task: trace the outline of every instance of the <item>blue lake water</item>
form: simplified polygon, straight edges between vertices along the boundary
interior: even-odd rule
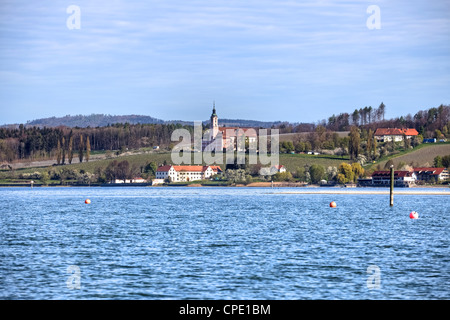
[[[449,217],[449,195],[395,195],[395,207],[389,207],[389,195],[371,194],[280,194],[280,192],[301,191],[306,189],[235,188],[141,187],[91,188],[0,188],[0,299],[309,299],[450,299]],[[79,290],[66,282],[79,274]],[[419,212],[420,218],[414,221],[408,217],[412,210]],[[79,273],[68,272],[69,266],[77,266]],[[376,266],[377,273],[367,272],[368,266]],[[329,208],[330,201],[337,202],[337,208]],[[88,205],[83,202],[88,198],[93,202]]]

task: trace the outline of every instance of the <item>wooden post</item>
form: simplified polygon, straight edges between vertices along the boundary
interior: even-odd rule
[[[394,204],[393,199],[394,181],[394,169],[393,165],[391,165],[390,170],[390,206],[392,207]]]

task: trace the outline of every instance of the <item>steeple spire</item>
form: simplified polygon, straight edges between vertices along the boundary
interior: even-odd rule
[[[212,116],[217,116],[215,106],[215,101],[213,101],[213,109]]]

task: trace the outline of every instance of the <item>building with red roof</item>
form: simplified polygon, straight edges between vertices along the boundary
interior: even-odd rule
[[[415,173],[411,171],[394,171],[394,186],[399,187],[409,187],[415,185],[417,178]],[[391,177],[390,171],[375,171],[372,175],[372,186],[390,186],[390,175]]]
[[[442,167],[441,168],[429,167],[416,167],[418,168],[414,168],[414,172],[416,175],[418,180],[424,181],[427,182],[435,182],[447,180],[450,178],[449,173],[447,169]]]
[[[221,174],[222,170],[220,166],[211,166],[189,165],[166,165],[158,167],[156,174],[156,180],[163,180],[156,182],[161,183],[167,178],[174,182],[183,182],[199,180],[208,179],[217,174]]]
[[[374,134],[375,138],[379,141],[383,142],[395,140],[393,141],[397,142],[402,141],[405,137],[408,139],[412,138],[413,136],[417,136],[418,134],[417,130],[413,128],[377,128],[377,129]]]
[[[251,128],[229,127],[219,127],[218,122],[218,117],[216,113],[215,105],[214,103],[212,113],[210,119],[210,125],[209,134],[203,139],[202,144],[202,149],[208,151],[222,151],[227,148],[231,147],[235,150],[237,150],[239,141],[251,143],[257,142],[257,134],[255,129]],[[243,140],[239,140],[241,136]],[[243,144],[242,148],[246,147]]]

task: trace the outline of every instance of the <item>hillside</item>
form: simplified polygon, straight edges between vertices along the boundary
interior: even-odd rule
[[[19,174],[25,172],[29,173],[37,171],[40,172],[53,168],[57,170],[64,168],[79,170],[83,170],[87,172],[95,172],[96,168],[101,168],[104,170],[111,161],[116,160],[120,161],[127,160],[131,166],[139,167],[143,166],[152,161],[158,164],[161,164],[165,161],[172,164],[171,153],[168,152],[136,151],[136,153],[130,152],[123,154],[118,157],[114,157],[110,159],[105,158],[105,154],[101,154],[92,157],[92,161],[80,163],[76,160],[70,165],[52,167],[52,164],[57,162],[53,160],[29,163],[24,166],[20,165],[16,165],[15,168]],[[319,164],[326,168],[329,166],[334,166],[338,167],[342,162],[346,162],[350,161],[347,157],[319,155],[293,154],[280,154],[279,156],[280,164],[284,165],[288,170],[293,172],[298,168],[306,165]],[[225,169],[225,164],[221,164],[221,168]]]
[[[67,115],[63,117],[52,117],[36,119],[26,123],[25,126],[30,127],[58,127],[60,126],[84,128],[89,127],[93,128],[98,127],[102,127],[118,123],[141,124],[170,124],[193,125],[193,121],[177,120],[164,120],[144,115],[116,115],[93,114],[89,115]],[[274,122],[268,121],[248,120],[240,119],[219,119],[219,125],[223,126],[238,127],[256,127],[269,128],[281,124],[281,121],[276,121]],[[13,129],[18,127],[20,124],[5,124],[0,127]],[[204,120],[203,124],[208,125],[210,120]]]
[[[63,117],[54,117],[38,119],[31,121],[26,124],[27,126],[48,127],[56,127],[60,126],[75,127],[85,128],[86,127],[100,127],[115,123],[144,124],[151,124],[164,123],[164,121],[150,116],[136,115],[125,115],[119,116],[115,115],[95,114],[89,115],[67,115]]]
[[[389,159],[379,162],[380,167],[384,168],[385,164],[390,159],[394,162],[394,166],[397,168],[399,163],[403,162],[407,164],[415,167],[428,166],[433,166],[433,161],[436,156],[444,156],[450,154],[450,146],[449,142],[444,144],[429,144],[431,145],[424,144],[415,150],[411,152],[391,157]]]

